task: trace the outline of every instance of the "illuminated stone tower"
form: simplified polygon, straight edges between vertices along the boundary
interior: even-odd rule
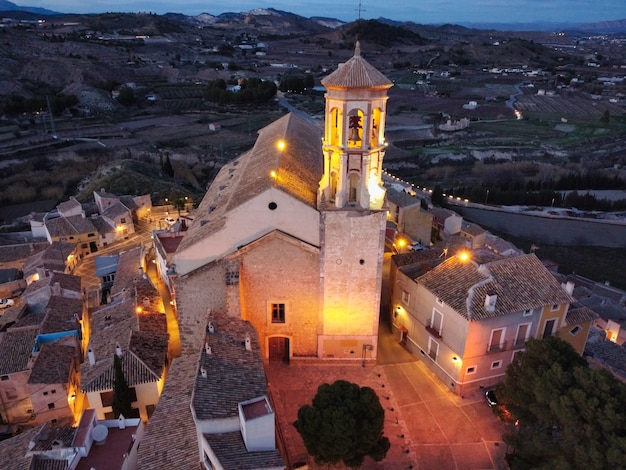
[[[321,256],[322,314],[321,331],[318,337],[318,355],[325,358],[375,359],[376,353],[386,218],[385,193],[381,180],[382,166],[386,145],[384,136],[387,90],[394,84],[360,56],[360,46],[357,41],[354,56],[321,81],[326,90],[325,130],[322,144],[324,163],[323,174],[319,187],[318,200],[321,222]]]

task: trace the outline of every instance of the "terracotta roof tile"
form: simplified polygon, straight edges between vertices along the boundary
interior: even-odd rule
[[[204,437],[211,447],[225,470],[247,470],[269,468],[285,468],[285,463],[279,451],[266,451],[248,452],[242,437],[241,432],[237,432],[214,434],[204,434]]]
[[[340,65],[336,70],[326,77],[322,79],[322,84],[327,88],[379,88],[377,87],[390,88],[394,84],[374,67],[367,62],[360,54],[360,46],[358,41],[355,50],[354,56],[345,63]]]
[[[77,357],[78,351],[76,347],[54,342],[54,343],[43,344],[36,358],[28,382],[30,384],[51,384],[68,383],[73,362]]]
[[[35,340],[39,329],[31,327],[31,328],[10,329],[0,339],[0,366],[0,375],[6,375],[27,370],[29,360],[35,344]]]
[[[184,236],[177,251],[184,250],[217,231],[224,225],[227,214],[247,201],[273,187],[280,189],[312,207],[316,207],[318,186],[322,173],[321,129],[316,125],[294,114],[288,114],[259,131],[259,136],[253,148],[222,168],[211,185],[196,212],[196,217]],[[286,142],[286,148],[281,151],[275,146],[280,139]],[[273,170],[276,174],[276,179],[269,176]]]
[[[170,368],[157,406],[145,429],[145,433],[138,451],[138,468],[154,470],[189,469],[198,468],[200,464],[196,426],[193,419],[190,407],[191,396],[198,368],[198,355],[184,355],[173,360]]]
[[[204,379],[198,369],[195,385],[192,405],[198,419],[215,419],[238,416],[238,402],[258,397],[267,393],[267,385],[256,332],[249,323],[229,316],[223,313],[213,312],[209,320],[213,322],[214,328],[214,333],[207,333],[206,341],[212,349],[212,353],[208,354],[203,350],[200,359],[200,366],[206,369],[208,377]],[[252,350],[246,350],[244,343],[247,334],[250,338]]]
[[[32,458],[26,455],[29,449],[29,444],[35,439],[37,435],[44,426],[41,426],[26,430],[14,437],[0,442],[0,467],[4,470],[30,470]]]
[[[529,309],[555,304],[571,303],[575,300],[568,295],[558,282],[533,253],[494,261],[479,265],[473,261],[461,262],[456,255],[416,280],[444,302],[452,307],[469,321],[500,316]],[[486,309],[484,303],[486,295],[497,295],[496,308],[492,313]]]

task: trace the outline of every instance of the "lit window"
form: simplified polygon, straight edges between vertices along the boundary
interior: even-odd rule
[[[272,323],[285,323],[285,303],[272,303],[271,306],[271,315]]]

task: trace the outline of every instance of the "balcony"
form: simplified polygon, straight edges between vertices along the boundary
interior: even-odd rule
[[[429,334],[436,338],[440,338],[442,337],[441,333],[441,329],[434,328],[431,324],[431,320],[428,320],[427,325],[426,323],[425,328],[429,333]]]
[[[496,344],[488,345],[486,353],[492,353],[501,352],[507,350],[507,342],[505,341],[498,344]]]

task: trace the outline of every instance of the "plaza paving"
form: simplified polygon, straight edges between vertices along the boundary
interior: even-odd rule
[[[391,440],[391,447],[385,459],[379,463],[367,458],[362,469],[478,470],[498,470],[508,468],[504,459],[506,447],[500,438],[504,428],[480,395],[459,397],[450,392],[430,371],[423,362],[401,347],[386,326],[380,325],[378,365],[362,367],[360,363],[353,365],[294,361],[290,364],[270,363],[267,368],[267,376],[273,401],[278,417],[280,430],[291,469],[296,464],[308,464],[310,468],[343,468],[316,465],[308,455],[300,437],[293,425],[300,407],[311,402],[320,384],[342,379],[373,388],[377,393],[386,412],[384,434]]]

